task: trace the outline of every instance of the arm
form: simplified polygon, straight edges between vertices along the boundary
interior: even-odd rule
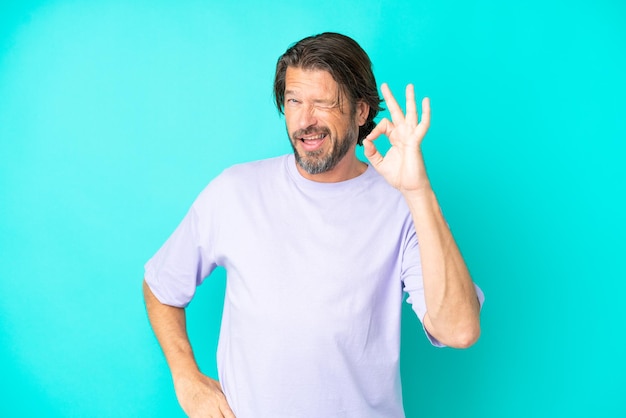
[[[411,212],[418,240],[422,262],[423,278],[427,312],[423,320],[427,331],[443,344],[454,347],[463,348],[472,345],[478,338],[480,333],[479,314],[479,303],[471,277],[454,239],[442,215],[438,202],[428,179],[421,151],[421,142],[427,132],[430,122],[430,104],[427,98],[422,101],[422,120],[418,123],[413,85],[406,86],[406,117],[403,113],[387,85],[383,83],[382,92],[391,115],[392,122],[384,118],[364,140],[365,154],[374,168],[394,187],[402,193]],[[391,147],[383,158],[372,142],[384,133],[390,139]]]
[[[172,376],[178,401],[187,415],[191,417],[214,417],[235,418],[221,389],[219,382],[202,374],[197,366],[187,334],[185,309],[162,304],[154,295],[144,279],[143,286],[144,298],[149,319],[154,332],[167,360]]]
[[[426,328],[437,340],[446,345],[458,348],[470,347],[478,338],[480,333],[479,316],[479,303],[471,277],[453,237],[442,215],[434,192],[430,190],[422,194],[410,195],[405,194],[414,222],[418,239],[421,257],[427,312],[423,320]]]

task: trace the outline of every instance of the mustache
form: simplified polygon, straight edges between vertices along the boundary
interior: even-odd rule
[[[299,138],[312,135],[321,134],[330,135],[330,130],[326,127],[309,127],[305,129],[300,129],[292,133],[292,138],[298,139]]]

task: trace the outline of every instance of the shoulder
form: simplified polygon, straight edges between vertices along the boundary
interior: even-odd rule
[[[236,164],[224,170],[215,180],[223,181],[244,179],[245,180],[250,180],[259,178],[259,176],[273,175],[284,167],[287,155],[244,163]]]
[[[256,190],[266,184],[282,177],[280,174],[284,168],[287,155],[261,160],[236,164],[225,169],[207,185],[198,197],[197,201],[198,205],[217,197],[221,200],[226,199],[230,196],[237,195],[246,194],[247,191]]]

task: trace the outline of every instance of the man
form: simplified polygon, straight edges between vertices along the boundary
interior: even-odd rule
[[[399,368],[400,324],[402,296],[406,292],[432,344],[467,348],[479,337],[479,313],[482,294],[474,284],[440,210],[426,173],[420,147],[430,122],[429,100],[422,100],[422,119],[418,121],[413,85],[406,88],[406,115],[402,111],[385,83],[381,89],[392,120],[373,121],[381,106],[369,58],[354,40],[333,32],[302,39],[279,58],[274,85],[276,104],[284,116],[294,154],[232,167],[213,180],[200,195],[176,231],[146,266],[144,290],[148,316],[171,370],[177,396],[184,411],[191,417],[385,417],[403,417]],[[184,307],[190,302],[196,287],[217,265],[227,268],[227,286],[218,350],[219,383],[198,371],[186,333]],[[382,134],[388,137],[392,146],[383,157],[372,142]],[[356,145],[363,143],[369,166],[355,156]]]

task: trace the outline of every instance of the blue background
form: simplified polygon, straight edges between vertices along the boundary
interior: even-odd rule
[[[0,21],[0,416],[95,417],[181,417],[167,367],[148,325],[141,296],[143,264],[169,236],[201,189],[227,165],[290,152],[283,121],[273,106],[271,94],[275,60],[294,40],[327,30],[342,32],[357,39],[372,57],[378,82],[387,81],[399,96],[407,82],[415,82],[418,96],[431,96],[434,121],[423,146],[431,179],[475,280],[487,294],[481,340],[468,351],[430,348],[408,306],[404,311],[402,366],[407,417],[552,417],[626,417],[626,371],[624,235],[626,108],[626,7],[622,1],[375,1],[259,2],[67,0],[1,2]],[[203,284],[189,309],[190,333],[202,369],[212,376],[225,277],[221,270]]]

